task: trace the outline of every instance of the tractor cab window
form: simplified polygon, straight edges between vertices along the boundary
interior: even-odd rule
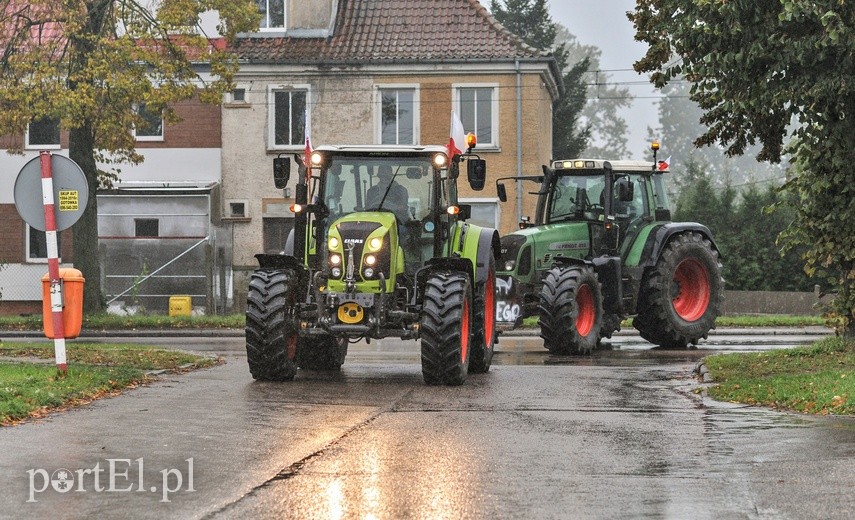
[[[633,200],[629,201],[623,201],[619,200],[616,189],[614,197],[614,210],[616,218],[620,219],[633,220],[646,214],[648,210],[645,206],[645,199],[644,195],[647,189],[644,176],[637,174],[631,174],[627,175],[619,175],[618,182],[625,182],[631,184],[633,192]]]
[[[550,192],[547,204],[547,223],[559,222],[573,220],[603,220],[603,196],[605,185],[605,177],[601,174],[596,175],[567,175],[559,176],[555,182],[555,188]]]

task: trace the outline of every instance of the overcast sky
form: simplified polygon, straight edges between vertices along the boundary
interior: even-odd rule
[[[641,152],[647,148],[646,136],[648,127],[658,127],[658,105],[656,92],[644,77],[640,76],[631,70],[633,62],[639,59],[646,51],[647,45],[634,40],[634,28],[624,13],[634,9],[636,0],[549,0],[549,9],[552,20],[566,26],[581,44],[598,46],[602,51],[600,68],[609,73],[613,82],[623,83],[644,81],[641,85],[626,84],[630,93],[637,98],[632,105],[623,115],[627,122],[630,131],[628,148],[636,159],[645,159]]]

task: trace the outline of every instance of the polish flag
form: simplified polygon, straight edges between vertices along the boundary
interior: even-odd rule
[[[659,161],[658,164],[658,170],[660,171],[664,171],[668,169],[671,161],[671,156],[668,157],[668,158],[663,161]]]
[[[310,121],[308,107],[305,112],[305,148],[303,161],[305,166],[309,169],[312,151],[312,148],[310,138],[311,129],[311,125]],[[311,175],[309,174],[310,170],[307,170],[307,176]]]
[[[449,158],[453,158],[455,155],[459,155],[463,154],[466,147],[466,141],[464,127],[459,117],[455,111],[451,111],[451,125],[450,138],[447,146]]]

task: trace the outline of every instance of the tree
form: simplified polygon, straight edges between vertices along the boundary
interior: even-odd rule
[[[796,167],[793,177],[783,186],[795,210],[795,218],[781,237],[791,246],[806,246],[802,256],[806,272],[829,282],[836,293],[830,310],[848,334],[855,332],[855,206],[851,205],[855,192],[850,173],[855,160],[855,149],[852,145],[855,123],[855,2],[840,0],[757,0],[750,2],[687,2],[680,0],[640,0],[629,17],[636,27],[636,38],[651,45],[644,57],[634,65],[637,72],[652,72],[651,81],[659,88],[682,76],[692,83],[689,96],[704,111],[701,121],[708,128],[694,143],[699,146],[719,143],[728,155],[742,155],[748,146],[758,142],[763,146],[756,158],[776,162],[786,153],[793,157]]]
[[[69,133],[69,155],[82,169],[89,184],[89,204],[73,229],[75,266],[81,270],[87,281],[83,308],[88,312],[103,309],[98,244],[96,191],[100,183],[116,175],[115,164],[140,162],[142,158],[134,149],[133,129],[147,124],[137,108],[143,103],[148,111],[162,111],[165,122],[175,122],[177,118],[169,105],[198,95],[205,102],[219,102],[238,66],[232,53],[211,41],[200,28],[200,14],[217,9],[221,20],[217,28],[227,42],[232,42],[238,33],[257,29],[259,16],[255,0],[162,0],[155,2],[124,0],[69,0],[61,2],[50,0],[0,0],[0,50],[0,135],[23,135],[30,121],[57,120]],[[197,63],[203,55],[211,78],[203,77]],[[99,164],[115,170],[99,170]]]
[[[509,30],[520,37],[527,44],[538,49],[552,52],[562,73],[565,92],[553,105],[553,158],[579,157],[587,146],[591,133],[590,125],[582,125],[581,112],[585,105],[587,89],[584,83],[584,76],[589,66],[589,61],[586,57],[568,68],[568,51],[563,43],[555,45],[558,25],[552,21],[548,12],[546,0],[491,0],[490,9],[493,16]]]
[[[609,85],[611,75],[600,70],[600,59],[602,52],[598,47],[579,43],[575,36],[563,25],[557,24],[556,43],[566,47],[569,63],[580,63],[587,58],[587,69],[582,77],[586,87],[584,94],[586,101],[580,115],[580,125],[586,126],[591,130],[587,148],[580,155],[586,157],[620,158],[628,156],[627,141],[628,128],[625,119],[619,115],[619,109],[630,107],[631,97],[628,88]]]

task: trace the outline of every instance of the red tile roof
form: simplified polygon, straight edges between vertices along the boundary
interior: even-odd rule
[[[476,0],[340,0],[334,33],[328,38],[276,37],[253,36],[240,39],[235,48],[242,60],[254,63],[300,63],[361,62],[386,63],[420,61],[452,62],[470,60],[512,60],[518,58],[550,61],[548,55],[526,44],[506,29]]]

